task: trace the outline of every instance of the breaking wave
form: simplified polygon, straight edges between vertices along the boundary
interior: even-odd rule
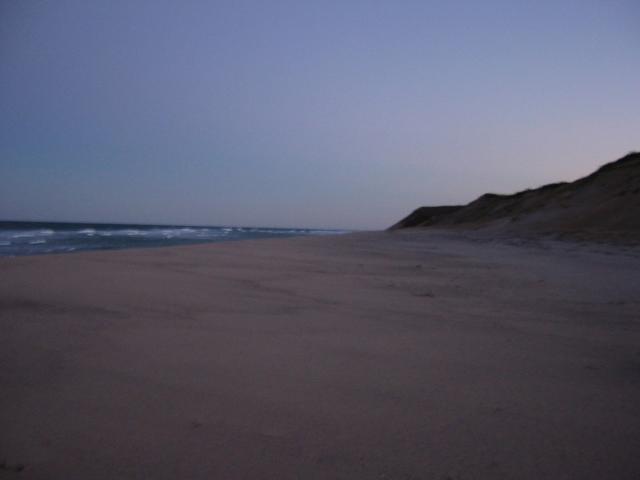
[[[347,233],[343,230],[299,229],[291,229],[260,227],[234,227],[230,226],[210,227],[158,225],[87,224],[71,223],[0,222],[0,256],[28,255],[48,253],[61,253],[79,251],[153,247],[264,238],[274,238],[291,236],[327,235]]]

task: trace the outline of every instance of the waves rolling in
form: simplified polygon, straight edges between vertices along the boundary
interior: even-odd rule
[[[237,227],[161,225],[98,224],[80,223],[9,222],[0,222],[0,256],[8,256],[74,252],[79,251],[153,247],[265,238],[312,235],[326,235],[346,233],[342,230],[295,229],[246,227]]]

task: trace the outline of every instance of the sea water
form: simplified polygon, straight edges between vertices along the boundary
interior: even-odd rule
[[[80,251],[154,247],[252,239],[285,237],[311,235],[326,235],[347,233],[343,230],[325,230],[321,229],[238,227],[212,226],[154,225],[79,223],[37,222],[22,222],[0,221],[0,256],[9,256],[75,252]]]

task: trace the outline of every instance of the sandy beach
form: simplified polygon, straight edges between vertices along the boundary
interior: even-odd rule
[[[639,248],[589,243],[507,240],[491,241],[438,231],[400,231],[326,237],[232,242],[223,244],[29,257],[0,258],[0,380],[0,477],[28,479],[513,479],[636,479],[640,477],[640,257]]]

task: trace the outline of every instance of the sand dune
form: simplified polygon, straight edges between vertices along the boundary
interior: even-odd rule
[[[420,207],[414,211],[409,215],[389,228],[389,230],[394,230],[421,226],[422,227],[436,224],[441,219],[465,207],[462,206],[436,206],[434,207]]]
[[[459,227],[489,230],[493,232],[508,232],[524,234],[571,234],[609,236],[613,238],[640,239],[640,153],[633,153],[604,166],[589,176],[570,183],[556,183],[510,195],[486,194],[462,208],[454,208],[449,212],[434,214],[429,208],[418,209],[390,229],[420,226]]]

